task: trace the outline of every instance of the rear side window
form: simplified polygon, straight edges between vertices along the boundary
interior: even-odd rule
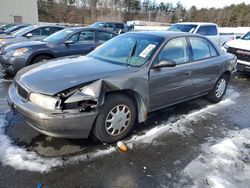
[[[208,58],[211,57],[217,56],[218,55],[216,50],[211,43],[207,40],[203,38],[195,37],[190,37],[190,42],[193,54],[193,60],[195,61]]]
[[[103,42],[107,41],[115,36],[115,35],[111,33],[98,31],[96,34],[96,38],[98,40],[96,41]]]
[[[197,33],[202,35],[209,36],[217,35],[217,27],[214,25],[210,25],[212,26],[200,26],[197,32]]]
[[[189,61],[189,57],[188,48],[187,42],[185,37],[181,37],[179,38],[171,39],[165,46],[159,54],[159,60],[165,59],[170,60],[172,60],[176,62],[176,64],[180,64],[185,63]]]

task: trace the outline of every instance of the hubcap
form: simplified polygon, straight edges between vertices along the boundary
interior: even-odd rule
[[[225,79],[221,79],[217,84],[215,93],[217,98],[219,98],[223,95],[226,88],[226,83]]]
[[[108,114],[105,123],[105,128],[107,133],[112,136],[116,136],[121,134],[122,133],[127,129],[129,124],[131,120],[131,112],[128,106],[124,105],[116,105]]]

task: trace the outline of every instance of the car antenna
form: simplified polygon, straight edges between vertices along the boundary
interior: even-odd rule
[[[132,56],[134,55],[137,44],[137,42],[136,40],[132,47],[129,53],[129,55],[126,61],[126,64],[127,66],[130,65],[130,61]]]

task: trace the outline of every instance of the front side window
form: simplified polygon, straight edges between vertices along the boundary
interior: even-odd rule
[[[44,28],[39,28],[32,31],[28,33],[30,33],[34,36],[49,36],[50,34],[50,32],[51,28],[49,27],[42,27]]]
[[[130,33],[126,33],[128,34],[123,34],[116,37],[106,42],[97,48],[88,55],[88,56],[112,63],[116,64],[125,65],[136,67],[142,66],[143,65],[149,60],[151,56],[159,46],[162,42],[164,38],[156,36],[140,34]]]
[[[115,24],[115,28],[118,29],[124,29],[124,24]]]
[[[97,31],[96,35],[97,41],[102,42],[108,41],[109,40],[115,36],[116,35],[108,32]]]
[[[87,44],[91,44],[95,43],[94,36],[94,32],[92,31],[84,31],[77,33],[68,38],[67,40],[73,41],[75,43]]]
[[[204,59],[211,57],[217,56],[217,52],[215,48],[214,48],[210,42],[203,38],[195,37],[190,37],[190,42],[193,54],[193,59],[194,61]]]
[[[158,59],[160,61],[164,59],[167,60],[171,60],[176,62],[176,64],[180,64],[185,63],[189,61],[189,54],[187,42],[185,37],[181,37],[179,38],[171,39],[165,46],[159,54]]]
[[[92,44],[95,43],[94,38],[94,31],[83,31],[79,33],[79,38],[77,42],[82,43],[88,44]]]

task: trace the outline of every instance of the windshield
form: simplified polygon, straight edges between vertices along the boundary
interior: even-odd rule
[[[134,67],[138,67],[146,63],[147,61],[158,47],[160,44],[164,39],[164,38],[156,36],[140,34],[130,33],[126,33],[128,34],[123,34],[116,37],[112,39],[105,43],[89,54],[87,55],[91,57],[92,57],[113,63],[117,64],[133,66]]]
[[[43,41],[47,42],[56,43],[60,42],[64,40],[72,33],[73,33],[73,31],[68,29],[63,29],[65,30],[62,30],[51,35],[43,40]]]
[[[250,32],[246,33],[243,37],[242,35],[241,39],[246,40],[250,40]]]
[[[184,32],[188,32],[193,33],[197,27],[197,25],[193,25],[187,24],[188,25],[182,24],[176,24],[172,25],[169,29],[168,27],[168,31],[175,31]]]
[[[14,32],[19,30],[25,27],[28,27],[26,26],[15,26],[13,27],[12,27],[8,29],[7,29],[4,31],[8,34],[10,34],[14,33]]]
[[[5,24],[1,26],[0,25],[0,30],[5,30],[10,28],[16,25],[17,24]]]
[[[105,25],[103,24],[105,23],[97,22],[93,24],[89,27],[94,28],[101,28]]]

